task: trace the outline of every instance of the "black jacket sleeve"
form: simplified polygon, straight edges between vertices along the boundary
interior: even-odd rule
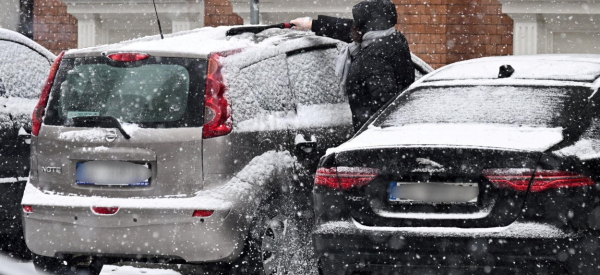
[[[313,20],[311,29],[316,35],[328,37],[340,40],[348,43],[352,42],[352,38],[351,33],[353,25],[353,19],[346,19],[327,16],[319,15],[317,20]]]

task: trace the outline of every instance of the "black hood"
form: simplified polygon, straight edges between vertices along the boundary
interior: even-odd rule
[[[354,6],[352,11],[353,13],[354,23],[363,34],[364,34],[370,31],[386,30],[396,25],[398,17],[395,6],[390,0],[367,0],[361,2]]]

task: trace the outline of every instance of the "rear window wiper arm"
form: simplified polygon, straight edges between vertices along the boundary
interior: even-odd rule
[[[76,117],[72,118],[75,127],[88,127],[111,128],[117,128],[121,133],[125,139],[129,139],[132,137],[126,133],[122,126],[116,118],[111,116],[83,116],[81,117]]]

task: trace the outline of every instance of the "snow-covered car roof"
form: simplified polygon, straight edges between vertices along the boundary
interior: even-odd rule
[[[550,55],[510,56],[480,58],[466,61],[459,62],[449,65],[438,70],[423,78],[418,84],[422,85],[465,84],[473,84],[492,85],[504,83],[508,83],[515,84],[519,82],[526,83],[531,83],[535,82],[539,83],[564,82],[576,82],[584,85],[588,85],[596,81],[600,76],[600,55],[556,54]],[[504,78],[499,78],[499,70],[502,65],[509,65],[514,68],[514,72],[510,77]]]
[[[329,38],[322,37],[318,37],[309,32],[291,30],[271,29],[262,32],[258,34],[246,33],[234,36],[227,36],[226,33],[231,27],[207,27],[203,28],[166,35],[164,39],[160,39],[158,35],[145,37],[113,44],[81,49],[69,50],[64,57],[98,56],[104,54],[108,54],[122,52],[141,52],[155,56],[170,57],[206,58],[209,54],[216,52],[222,52],[246,48],[255,47],[271,48],[274,46],[279,46],[285,42],[292,40],[297,41],[291,45],[287,45],[286,49],[288,51],[309,46],[332,44],[340,43],[340,41]]]
[[[19,33],[9,30],[0,28],[0,40],[11,41],[25,46],[30,48],[39,53],[51,62],[53,62],[55,58],[55,55],[42,46],[30,39]]]
[[[163,40],[157,35],[125,41],[118,43],[87,48],[70,50],[65,54],[65,58],[74,57],[97,56],[123,52],[141,52],[155,56],[170,57],[205,58],[211,53],[242,49],[254,48],[249,56],[248,62],[253,62],[253,58],[257,60],[264,59],[265,57],[314,47],[343,45],[345,42],[325,37],[317,36],[311,32],[299,31],[287,29],[268,29],[257,34],[249,33],[233,36],[226,36],[228,30],[238,26],[224,26],[215,28],[207,27],[166,35]],[[412,60],[422,74],[426,74],[433,71],[432,67],[412,53]]]

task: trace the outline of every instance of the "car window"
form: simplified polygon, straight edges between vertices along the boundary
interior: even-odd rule
[[[125,122],[138,124],[145,128],[162,128],[199,127],[203,121],[202,114],[198,112],[199,105],[195,97],[204,96],[205,81],[202,76],[206,74],[205,60],[197,59],[169,58],[164,57],[160,58],[153,57],[137,62],[122,62],[118,63],[102,57],[90,57],[88,58],[67,58],[62,61],[59,72],[56,77],[44,122],[49,125],[59,125],[72,126],[74,117],[89,116],[111,116]]]
[[[463,87],[425,87],[413,90],[397,98],[375,122],[374,126],[391,127],[412,124],[441,123],[467,123],[474,124],[485,123],[519,125],[547,127],[565,127],[570,121],[585,104],[591,90],[580,87],[547,87],[503,86],[465,86]]]
[[[290,84],[295,101],[296,109],[296,116],[294,121],[291,125],[292,128],[318,128],[351,125],[352,119],[347,97],[340,87],[338,78],[335,73],[335,65],[338,54],[338,48],[313,50],[291,54],[288,56],[287,61],[290,73]]]
[[[0,40],[0,78],[3,82],[8,96],[32,99],[37,99],[41,91],[41,87],[48,75],[49,68],[51,64],[47,59],[38,53],[23,45],[9,41]]]
[[[591,117],[588,125],[586,120],[578,120],[581,124],[579,125],[584,125],[585,129],[576,142],[558,150],[554,153],[565,156],[574,156],[582,160],[596,159],[600,158],[600,104],[597,103],[598,99],[590,103],[593,104],[589,110]],[[586,118],[586,115],[581,116]]]
[[[234,73],[227,73],[225,77],[232,102],[234,124],[238,125],[245,122],[252,121],[257,122],[250,124],[262,123],[276,115],[280,116],[294,109],[292,97],[290,92],[287,66],[285,62],[285,55],[279,55],[253,64],[242,68],[238,71]]]
[[[339,51],[335,48],[323,50],[316,50],[290,55],[287,60],[290,76],[290,86],[298,104],[304,105],[344,103],[348,99],[340,88],[338,77],[335,74],[335,64]]]

